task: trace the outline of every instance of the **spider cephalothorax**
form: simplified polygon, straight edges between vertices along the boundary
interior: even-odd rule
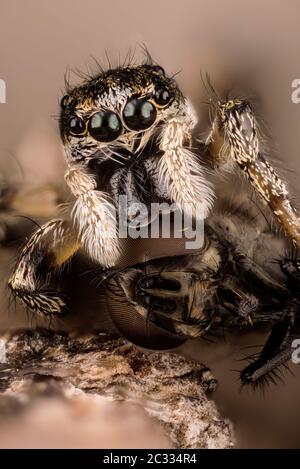
[[[172,77],[168,77],[159,65],[150,64],[111,69],[85,81],[79,86],[69,89],[61,101],[60,129],[67,165],[65,180],[75,199],[69,217],[52,221],[45,225],[33,235],[34,242],[29,242],[21,255],[17,269],[10,281],[10,287],[30,307],[46,315],[60,312],[64,309],[63,301],[58,294],[49,292],[38,274],[40,264],[45,257],[52,260],[51,269],[62,266],[81,246],[89,256],[103,267],[114,266],[120,254],[116,210],[120,194],[126,194],[129,205],[142,201],[151,202],[156,198],[170,201],[189,215],[206,217],[212,204],[213,192],[199,159],[191,151],[192,132],[197,120],[191,104],[183,95]]]
[[[96,153],[100,151],[102,159],[107,159],[113,153],[114,147],[124,147],[128,152],[128,156],[138,152],[151,136],[153,129],[160,122],[178,114],[187,118],[187,126],[193,126],[195,118],[181,93],[173,79],[167,77],[163,69],[157,66],[142,65],[137,67],[130,67],[109,70],[73,89],[61,100],[61,113],[60,126],[62,138],[67,154],[70,158],[81,161],[94,158]],[[143,142],[139,141],[144,137]]]
[[[205,217],[212,203],[212,191],[208,182],[204,179],[200,165],[189,149],[191,142],[191,132],[196,123],[196,117],[190,103],[182,94],[173,78],[168,78],[161,67],[149,64],[109,70],[73,89],[62,100],[60,127],[68,165],[66,181],[77,200],[73,210],[73,221],[78,230],[80,240],[90,255],[104,266],[114,265],[119,253],[119,245],[115,231],[112,196],[116,205],[121,192],[126,192],[130,202],[138,201],[146,194],[147,180],[151,180],[151,199],[156,195],[175,202],[181,209],[194,213],[197,204],[201,204]],[[93,163],[97,165],[97,174],[93,173],[91,168]],[[106,236],[113,239],[106,243],[102,242]],[[98,185],[99,178],[102,182],[100,191]]]

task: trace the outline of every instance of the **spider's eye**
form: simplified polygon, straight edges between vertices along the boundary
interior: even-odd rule
[[[165,88],[157,88],[154,95],[154,99],[156,103],[160,106],[165,106],[170,102],[171,96],[169,91]]]
[[[124,121],[127,127],[132,130],[144,130],[150,127],[154,122],[156,118],[156,110],[153,104],[147,100],[143,99],[133,98],[128,101],[124,109],[123,114]]]
[[[68,106],[67,105],[69,98],[69,97],[70,96],[67,95],[63,96],[60,102],[60,104],[62,108],[63,109],[64,109]]]
[[[68,123],[69,130],[71,135],[79,137],[84,135],[86,132],[86,125],[84,121],[80,117],[76,116],[75,116],[71,118],[70,119]]]
[[[153,65],[152,68],[153,71],[162,75],[165,75],[165,70],[163,69],[164,68],[158,65]]]
[[[122,130],[121,123],[118,115],[111,111],[101,111],[92,115],[89,121],[88,125],[88,129],[91,136],[96,140],[100,142],[109,142],[115,140],[120,134]]]

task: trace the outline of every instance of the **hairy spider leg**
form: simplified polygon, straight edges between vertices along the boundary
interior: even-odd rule
[[[242,170],[257,195],[270,209],[277,220],[288,236],[292,238],[298,247],[300,244],[300,220],[296,210],[292,205],[288,189],[277,173],[263,155],[258,126],[251,106],[248,101],[236,99],[225,102],[219,101],[215,103],[216,111],[211,132],[206,142],[206,155],[208,163],[214,168],[232,171],[236,165]]]
[[[27,306],[41,315],[48,316],[59,315],[66,311],[67,306],[63,295],[56,291],[49,290],[49,283],[40,272],[43,263],[47,261],[47,268],[50,274],[63,267],[68,260],[77,252],[80,247],[78,240],[68,222],[62,219],[53,219],[45,224],[34,232],[23,249],[19,258],[14,272],[9,280],[8,284],[13,293]]]
[[[116,262],[120,254],[120,242],[117,235],[116,216],[116,212],[115,207],[111,201],[109,196],[106,192],[98,191],[96,181],[92,175],[88,174],[85,168],[81,165],[74,164],[70,166],[65,175],[65,179],[68,185],[76,199],[72,212],[72,217],[80,242],[90,257],[101,265],[107,267],[113,266]]]

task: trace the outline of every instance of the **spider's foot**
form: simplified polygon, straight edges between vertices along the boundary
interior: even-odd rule
[[[33,311],[45,317],[60,316],[67,313],[68,309],[67,305],[66,300],[62,295],[56,292],[42,291],[38,291],[34,292],[27,289],[14,289],[10,283],[9,285],[14,295],[20,299],[23,303]]]

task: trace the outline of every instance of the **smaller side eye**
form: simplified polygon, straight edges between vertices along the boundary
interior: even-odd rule
[[[62,108],[62,109],[66,109],[69,99],[69,95],[64,95],[66,96],[63,96],[60,102],[60,104]]]
[[[159,65],[153,65],[152,68],[153,71],[161,75],[165,76],[165,70]]]
[[[68,122],[68,124],[69,130],[71,135],[78,137],[83,136],[86,132],[86,123],[80,117],[76,116],[73,117],[72,116]]]
[[[158,106],[165,106],[170,102],[171,98],[170,92],[165,88],[157,88],[154,94],[154,100]]]

